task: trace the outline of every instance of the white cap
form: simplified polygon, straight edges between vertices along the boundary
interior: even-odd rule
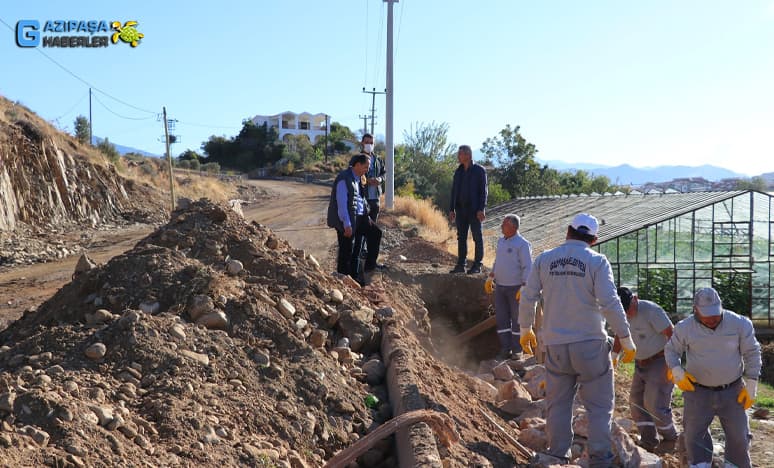
[[[597,218],[589,214],[585,213],[580,213],[574,217],[570,226],[577,231],[583,234],[588,234],[594,236],[598,234],[599,224]]]
[[[702,316],[720,316],[722,312],[722,302],[716,290],[710,287],[697,290],[694,299],[694,305],[698,308],[699,312]]]

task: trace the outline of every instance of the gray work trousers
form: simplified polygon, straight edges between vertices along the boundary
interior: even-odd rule
[[[569,457],[573,439],[572,422],[572,407],[574,398],[577,391],[588,413],[588,439],[587,446],[590,468],[612,467],[613,455],[611,449],[611,424],[614,402],[614,385],[610,354],[610,346],[607,340],[600,339],[566,344],[546,346],[546,430],[548,438],[548,454],[560,457]]]
[[[515,298],[516,293],[520,290],[521,285],[511,286],[504,286],[496,285],[494,292],[495,313],[497,329],[497,334],[503,351],[521,352],[522,350],[519,342],[520,334],[518,319],[518,313],[519,303]]]
[[[666,440],[674,440],[677,436],[671,409],[671,400],[674,384],[666,378],[667,367],[664,357],[661,355],[644,363],[639,361],[635,363],[635,370],[631,386],[630,403],[632,418],[637,426],[643,442],[648,445],[654,445],[658,443],[657,432]]]
[[[714,416],[718,416],[725,435],[725,462],[740,468],[751,468],[749,449],[751,438],[747,414],[744,409],[737,401],[737,397],[743,386],[740,381],[723,390],[714,390],[695,386],[695,391],[683,392],[684,405],[683,422],[685,443],[689,464],[694,465],[701,463],[712,463],[713,446],[709,428]]]

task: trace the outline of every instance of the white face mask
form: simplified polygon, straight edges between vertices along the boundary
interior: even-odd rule
[[[373,144],[363,144],[364,152],[369,154],[373,152],[374,146]]]

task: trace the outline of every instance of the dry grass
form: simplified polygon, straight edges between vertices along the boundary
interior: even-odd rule
[[[406,197],[396,196],[394,200],[394,213],[399,219],[404,216],[414,221],[420,228],[420,236],[432,242],[445,243],[454,238],[454,234],[450,227],[447,217],[442,213],[428,200]]]
[[[236,197],[236,189],[234,185],[225,183],[216,177],[200,175],[192,172],[174,172],[174,188],[176,197],[184,197],[194,200],[201,198],[208,198],[214,201],[223,202]],[[166,160],[151,158],[144,158],[144,160],[130,163],[123,156],[118,163],[119,172],[125,177],[140,183],[151,185],[160,191],[168,194],[170,186],[168,168]]]
[[[431,242],[441,244],[445,250],[456,256],[457,250],[456,228],[450,223],[447,216],[436,208],[430,201],[416,198],[396,196],[394,204],[394,212],[400,224],[407,226],[413,224],[420,225],[420,236]],[[486,230],[484,234],[484,253],[483,264],[491,266],[494,262],[497,239],[500,235],[499,231]],[[468,235],[468,257],[472,259],[475,247],[471,236]]]

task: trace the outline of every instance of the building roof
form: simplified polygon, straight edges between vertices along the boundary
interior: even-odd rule
[[[598,237],[600,243],[637,230],[734,197],[750,191],[742,191],[630,194],[558,197],[537,197],[517,198],[488,209],[484,228],[499,233],[502,220],[507,213],[514,213],[521,218],[520,234],[532,243],[533,255],[557,246],[564,242],[568,225],[574,215],[583,212],[591,214],[599,219],[600,227]]]

